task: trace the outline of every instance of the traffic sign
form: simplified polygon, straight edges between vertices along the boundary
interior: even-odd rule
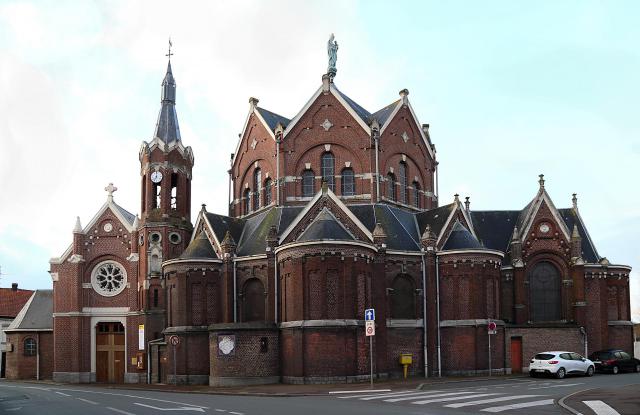
[[[171,336],[170,337],[170,342],[174,347],[179,345],[180,343],[180,337],[176,336],[178,335],[173,335]]]
[[[370,336],[375,336],[375,322],[373,321],[366,321],[365,324],[365,333],[367,337]]]
[[[372,309],[366,309],[365,312],[365,321],[375,321],[375,311],[372,307]]]
[[[497,327],[496,323],[492,321],[488,323],[488,327],[487,327],[489,336],[490,335],[493,335],[497,333],[496,329]]]

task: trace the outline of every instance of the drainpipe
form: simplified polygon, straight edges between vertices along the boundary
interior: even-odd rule
[[[36,352],[37,350],[36,359],[36,380],[40,380],[40,339],[39,332],[36,333],[37,339],[37,343]]]
[[[233,297],[234,295],[233,304],[234,309],[233,312],[233,322],[237,324],[237,284],[236,265],[236,261],[235,254],[233,260],[232,258],[233,264]]]
[[[277,191],[276,198],[276,206],[280,206],[280,170],[279,165],[280,167],[279,158],[279,150],[281,139],[281,134],[276,135],[276,193]]]
[[[380,186],[379,163],[379,134],[377,130],[374,130],[375,153],[376,181],[376,201],[380,203]]]
[[[151,384],[151,357],[150,342],[147,342],[147,354],[146,352],[147,358],[147,363],[146,368],[147,368],[146,372],[147,378],[147,384]],[[160,383],[160,381],[157,382]]]
[[[278,312],[278,273],[277,252],[276,254],[274,250],[274,320],[277,325],[278,321],[278,317],[279,319]]]
[[[438,372],[438,377],[442,377],[441,364],[441,339],[440,316],[440,302],[439,279],[439,260],[436,255],[436,268],[435,266],[436,272],[436,299],[437,305],[436,309],[437,319],[437,350]]]
[[[427,318],[426,289],[426,273],[425,256],[425,252],[422,248],[422,274],[423,314],[423,345],[424,373],[424,377],[427,378],[428,376],[428,362],[427,339]]]

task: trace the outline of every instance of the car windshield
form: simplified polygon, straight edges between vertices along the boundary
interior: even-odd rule
[[[549,360],[556,356],[553,354],[545,353],[541,353],[536,355],[535,355],[534,359],[541,360]]]

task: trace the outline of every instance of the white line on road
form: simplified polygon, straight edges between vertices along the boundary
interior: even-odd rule
[[[239,415],[244,415],[243,413],[239,412],[229,412],[230,414]]]
[[[444,405],[445,407],[458,408],[462,407],[478,405],[488,403],[498,402],[519,399],[531,398],[535,397],[544,396],[542,395],[513,395],[509,396],[487,399],[482,400],[467,402]]]
[[[226,410],[222,409],[215,409],[216,412],[228,412]]]
[[[57,394],[68,397],[72,395],[70,395],[62,392],[54,392]]]
[[[332,394],[343,394],[362,393],[366,393],[385,392],[389,392],[392,390],[390,389],[380,389],[378,390],[360,390],[340,391],[330,391],[327,393]]]
[[[426,397],[432,398],[435,397],[440,397],[458,395],[466,395],[473,394],[473,392],[453,392],[449,393],[445,393],[437,394],[425,393],[417,396],[405,397],[383,400],[386,402],[395,402],[421,398]]]
[[[59,388],[56,389],[71,392],[77,392],[98,394],[114,396],[128,397],[137,399],[154,401],[158,402],[169,403],[196,408],[207,409],[209,408],[205,406],[202,406],[186,403],[155,398],[153,398],[142,396],[134,395],[119,393],[103,392],[90,390]],[[64,395],[69,396],[60,392],[56,392]]]
[[[599,400],[593,400],[589,401],[583,401],[583,403],[593,410],[597,415],[621,415],[617,411],[610,406],[604,402]]]
[[[412,402],[412,404],[421,405],[429,403],[440,402],[450,401],[457,400],[474,398],[479,397],[491,396],[498,395],[495,393],[486,393],[484,394],[476,394],[461,396],[457,396],[441,398],[424,400],[420,401]]]
[[[15,407],[13,408],[8,408],[4,410],[6,411],[18,411],[22,409],[22,407]]]
[[[76,398],[76,399],[84,402],[87,403],[94,405],[98,405],[98,403],[97,402],[82,398]]]
[[[426,393],[423,391],[410,390],[412,391],[401,391],[392,393],[374,394],[371,395],[341,396],[337,398],[342,399],[357,398],[361,400],[369,400],[383,398],[387,397],[400,396],[412,394],[419,394]],[[437,392],[436,390],[431,392]]]
[[[167,408],[161,408],[145,404],[135,402],[134,405],[136,405],[144,407],[153,409],[157,411],[190,411],[205,412],[203,408],[197,407],[189,407]]]
[[[110,410],[117,413],[124,415],[136,415],[134,414],[126,411],[111,407],[106,407],[106,409]]]
[[[480,411],[494,413],[501,412],[512,409],[517,409],[530,407],[537,406],[552,405],[554,402],[553,398],[545,400],[535,401],[509,405],[493,407],[483,409]]]
[[[548,386],[538,387],[528,388],[528,390],[533,390],[549,388],[563,387],[567,387],[581,385],[585,383],[575,383],[573,384],[557,384]]]

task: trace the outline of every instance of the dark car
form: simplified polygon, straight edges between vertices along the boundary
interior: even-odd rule
[[[634,358],[622,350],[616,349],[609,349],[595,352],[589,356],[589,359],[593,361],[595,365],[596,371],[605,372],[610,372],[614,374],[624,371],[636,372],[640,373],[640,360]]]

